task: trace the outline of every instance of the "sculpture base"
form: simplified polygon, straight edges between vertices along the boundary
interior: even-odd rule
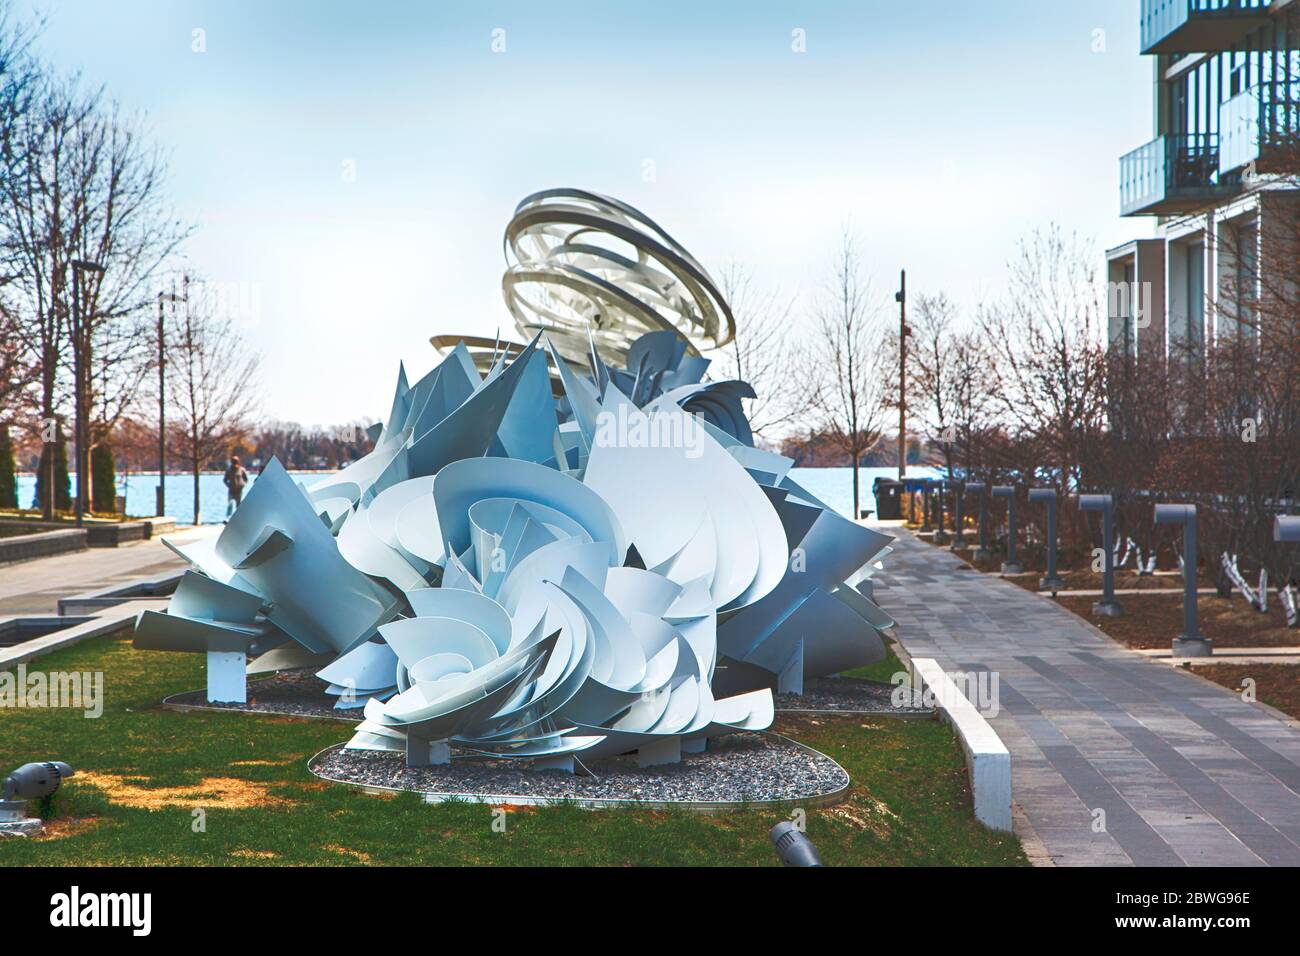
[[[641,746],[637,752],[638,766],[643,768],[665,764],[681,763],[681,755],[680,738],[673,736],[660,741],[652,741]]]
[[[963,539],[959,536],[955,538],[950,546],[950,550],[954,551],[965,550],[966,544]]]
[[[1095,603],[1092,607],[1092,614],[1095,616],[1110,617],[1115,618],[1123,616],[1123,612],[1122,605],[1117,601],[1102,601]]]
[[[947,544],[949,540],[949,536],[946,532],[940,531],[936,531],[933,538],[933,543],[936,545],[943,545]]]
[[[433,741],[421,739],[408,733],[406,744],[406,767],[413,768],[450,764],[450,748],[448,740]]]
[[[1050,591],[1054,596],[1058,591],[1065,590],[1066,586],[1064,580],[1058,577],[1043,577],[1039,583],[1039,590]]]
[[[574,774],[575,762],[573,755],[563,755],[534,759],[532,766],[534,770],[558,770],[565,773]]]
[[[211,703],[247,703],[247,665],[246,654],[242,652],[226,652],[208,651],[207,656],[207,700]]]
[[[991,558],[992,554],[988,549],[977,547],[972,553],[972,558],[977,561],[987,560]]]
[[[1172,643],[1172,657],[1177,658],[1201,658],[1213,656],[1213,640],[1202,637],[1189,638],[1184,635],[1174,639]]]
[[[1012,574],[1020,574],[1024,573],[1024,569],[1022,565],[1016,562],[1004,562],[1001,566],[1001,574],[1005,575]]]

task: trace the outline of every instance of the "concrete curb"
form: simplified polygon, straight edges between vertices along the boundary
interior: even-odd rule
[[[88,546],[88,534],[85,528],[80,529],[72,528],[31,534],[8,538],[0,539],[0,565],[32,560],[86,550]]]
[[[70,624],[44,636],[30,639],[9,647],[0,648],[0,670],[7,669],[90,639],[111,633],[132,626],[138,612],[138,606],[108,608],[94,615],[64,619]],[[50,616],[23,615],[1,619],[2,622],[23,621],[48,621]]]
[[[941,716],[955,730],[964,751],[977,819],[990,829],[1013,833],[1011,755],[990,724],[967,699],[933,658],[912,658],[911,663],[914,687],[931,693]]]
[[[58,614],[74,616],[99,613],[103,610],[136,601],[145,600],[157,601],[166,599],[174,590],[185,571],[177,571],[166,575],[138,579],[122,584],[116,584],[93,591],[76,594],[58,599]]]

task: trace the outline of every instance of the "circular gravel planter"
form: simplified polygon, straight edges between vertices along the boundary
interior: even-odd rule
[[[897,689],[895,685],[855,678],[834,677],[812,679],[805,682],[804,695],[785,693],[776,695],[775,701],[777,713],[854,714],[866,714],[915,719],[928,719],[936,713],[933,708],[894,705],[893,695]]]
[[[207,702],[205,689],[179,693],[163,699],[163,707],[176,710],[229,711],[341,720],[357,723],[362,719],[362,709],[348,710],[334,709],[336,698],[325,694],[326,682],[314,676],[311,669],[280,672],[267,678],[249,682],[246,704]]]
[[[343,750],[342,744],[323,750],[308,763],[312,772],[322,779],[373,791],[413,791],[432,804],[452,800],[491,804],[536,805],[568,803],[590,808],[629,806],[644,808],[681,807],[704,811],[794,806],[813,807],[838,803],[850,786],[849,774],[830,757],[777,734],[738,733],[711,740],[707,752],[683,755],[682,763],[639,769],[634,755],[587,761],[587,774],[570,774],[553,770],[534,771],[521,761],[472,755],[454,750],[450,765],[407,769],[403,754]]]

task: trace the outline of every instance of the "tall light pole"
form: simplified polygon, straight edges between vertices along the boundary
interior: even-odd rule
[[[899,369],[899,452],[898,474],[900,483],[905,479],[907,463],[906,398],[906,380],[907,338],[910,333],[906,321],[906,270],[901,270],[900,288],[895,297],[900,306]]]
[[[87,405],[87,376],[86,333],[81,318],[80,287],[80,276],[83,271],[102,275],[105,271],[103,267],[95,263],[83,260],[71,260],[69,264],[72,270],[73,285],[72,308],[72,334],[74,358],[74,395],[76,466],[77,474],[75,512],[77,526],[82,526],[87,508],[86,494],[89,463],[89,456],[86,451],[86,442],[88,438]]]
[[[158,347],[159,429],[158,442],[159,480],[156,489],[156,515],[160,517],[165,514],[166,443],[165,436],[165,341],[164,301],[175,304],[183,299],[175,293],[173,279],[173,291],[170,293],[158,292],[157,343]]]

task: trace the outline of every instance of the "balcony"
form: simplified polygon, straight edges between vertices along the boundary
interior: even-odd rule
[[[1232,195],[1240,187],[1219,184],[1219,141],[1216,134],[1201,133],[1161,137],[1122,157],[1120,163],[1121,215],[1178,215],[1214,205]]]
[[[1268,22],[1270,0],[1141,0],[1141,46],[1143,54],[1180,54],[1221,51],[1242,40],[1258,27]]]
[[[1219,169],[1222,174],[1255,164],[1254,171],[1262,174],[1284,171],[1274,161],[1280,148],[1293,148],[1300,136],[1300,85],[1283,82],[1266,83],[1250,88],[1221,105],[1219,119],[1221,135]]]

